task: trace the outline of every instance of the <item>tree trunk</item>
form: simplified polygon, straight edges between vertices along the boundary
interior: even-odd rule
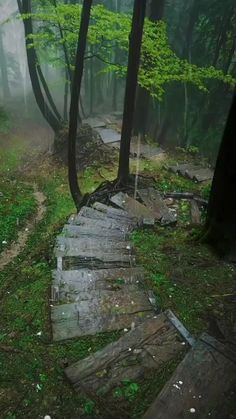
[[[86,42],[89,24],[91,8],[92,4],[92,0],[84,0],[83,4],[77,49],[72,91],[71,99],[70,112],[69,130],[68,141],[68,173],[69,183],[71,194],[78,211],[82,196],[79,186],[77,176],[76,157],[76,142],[78,121],[79,99],[80,95],[83,72],[84,62],[84,58],[86,47]]]
[[[2,32],[0,29],[0,63],[1,77],[2,81],[3,93],[4,99],[9,99],[11,95],[8,78],[7,64],[6,59],[3,43]]]
[[[61,128],[61,123],[57,117],[53,113],[46,102],[43,95],[39,79],[39,75],[37,69],[39,65],[36,52],[34,47],[32,44],[32,40],[28,38],[33,32],[33,28],[31,16],[23,20],[25,33],[25,37],[27,58],[30,77],[35,98],[39,108],[43,116],[56,134]],[[20,13],[29,14],[31,13],[31,0],[17,0],[18,6]]]
[[[150,94],[147,90],[140,86],[138,86],[137,91],[137,96],[135,112],[134,123],[134,134],[136,135],[140,134],[144,137],[147,131],[147,127],[149,111]],[[164,10],[165,0],[150,0],[147,8],[148,12],[148,17],[152,22],[156,22],[162,19]],[[142,64],[145,65],[145,62]]]
[[[136,92],[141,51],[141,47],[144,23],[146,4],[146,0],[141,1],[139,0],[135,0],[130,38],[128,65],[126,84],[123,119],[120,148],[118,179],[120,183],[127,183],[129,176],[129,164],[130,146],[132,131],[134,112]]]
[[[236,90],[234,96],[223,137],[218,156],[209,200],[205,230],[204,241],[212,245],[215,250],[232,261],[236,262],[236,195],[235,191],[236,179],[236,144],[235,140],[236,136]]]

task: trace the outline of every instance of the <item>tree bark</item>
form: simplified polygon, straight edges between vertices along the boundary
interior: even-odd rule
[[[128,65],[126,84],[122,130],[121,134],[120,153],[119,160],[118,179],[120,183],[127,183],[129,176],[129,164],[130,146],[132,131],[134,112],[136,92],[141,51],[141,47],[144,23],[146,4],[146,0],[141,1],[139,0],[135,0],[130,38]]]
[[[25,38],[27,58],[29,71],[32,87],[36,101],[41,112],[43,116],[56,134],[61,128],[61,123],[58,118],[54,115],[44,98],[39,79],[38,68],[39,68],[39,64],[36,52],[32,41],[29,37],[33,32],[32,18],[28,18],[23,20],[25,33]],[[31,0],[17,0],[18,6],[20,13],[24,13],[27,14],[31,13]]]
[[[138,86],[137,91],[137,96],[135,112],[134,123],[134,134],[136,135],[140,134],[144,137],[147,132],[147,127],[149,112],[150,94],[147,90],[140,86]],[[149,19],[153,22],[156,22],[162,19],[164,11],[165,0],[150,0],[147,8],[148,12],[147,14]],[[142,64],[145,65],[145,63]]]
[[[212,245],[214,249],[224,256],[235,262],[236,260],[236,195],[235,191],[236,179],[236,144],[235,140],[236,136],[236,91],[235,91],[231,107],[223,137],[218,156],[210,196],[205,227],[205,234],[203,240]]]
[[[77,175],[76,158],[76,142],[78,122],[79,99],[80,95],[83,72],[84,62],[84,58],[86,46],[86,42],[89,24],[91,8],[92,4],[92,0],[84,0],[83,4],[77,49],[76,56],[75,68],[73,80],[70,110],[69,130],[68,141],[68,173],[69,183],[71,194],[75,204],[78,211],[82,197],[82,194],[79,187]]]
[[[0,63],[1,77],[2,81],[3,93],[4,99],[8,99],[12,96],[11,95],[8,78],[7,64],[6,57],[4,49],[2,36],[2,32],[0,29]]]

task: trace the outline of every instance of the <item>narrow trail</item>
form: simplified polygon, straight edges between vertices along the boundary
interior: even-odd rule
[[[38,190],[38,186],[34,182],[33,186],[34,190],[33,194],[37,202],[38,206],[36,214],[27,222],[23,229],[19,231],[18,235],[18,239],[11,244],[10,248],[5,250],[0,256],[0,272],[15,258],[23,251],[29,236],[32,232],[36,224],[38,224],[43,218],[46,211],[46,207],[45,203],[46,199],[45,195],[40,191]]]

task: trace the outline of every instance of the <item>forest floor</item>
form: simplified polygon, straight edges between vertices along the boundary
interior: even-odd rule
[[[126,382],[119,392],[114,392],[113,401],[94,400],[74,391],[64,377],[63,370],[66,365],[77,361],[98,350],[119,336],[119,332],[104,334],[52,344],[49,311],[50,300],[51,270],[56,267],[53,252],[55,239],[70,214],[75,211],[68,189],[66,168],[46,153],[37,154],[17,133],[0,152],[0,252],[4,252],[17,238],[18,231],[28,228],[27,224],[37,213],[38,207],[34,194],[34,184],[46,198],[42,219],[31,228],[24,246],[16,257],[0,271],[0,302],[1,306],[0,329],[0,417],[4,419],[33,418],[44,418],[47,414],[52,418],[73,418],[82,417],[103,418],[122,417],[124,410],[130,418],[140,418],[174,370],[178,360],[165,365],[160,373],[139,387]],[[233,316],[232,306],[235,299],[235,283],[236,271],[235,266],[219,260],[210,249],[196,240],[202,228],[191,225],[189,202],[180,200],[178,207],[178,224],[174,227],[156,227],[151,230],[140,230],[133,233],[132,237],[137,250],[139,263],[143,265],[148,273],[147,278],[148,286],[154,290],[161,309],[170,308],[196,337],[203,331],[207,331],[217,338],[231,337]],[[163,161],[140,160],[139,169],[142,174],[152,177],[159,191],[176,191],[195,192],[206,198],[209,192],[209,184],[201,185],[172,174],[163,168]],[[83,192],[91,192],[105,179],[111,180],[115,177],[117,164],[104,167],[88,168],[79,176]],[[165,164],[194,159],[190,154],[180,151],[166,157]],[[133,159],[132,166],[135,173],[137,162]]]

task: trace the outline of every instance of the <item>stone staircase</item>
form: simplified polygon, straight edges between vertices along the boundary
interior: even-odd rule
[[[65,374],[75,389],[96,396],[98,392],[104,395],[124,380],[139,381],[154,371],[158,371],[168,362],[179,356],[183,359],[171,379],[165,386],[145,415],[145,419],[168,419],[196,417],[205,418],[211,415],[232,385],[235,378],[235,357],[226,345],[221,344],[206,334],[196,341],[171,311],[159,312],[153,293],[146,288],[144,269],[137,265],[134,247],[129,238],[132,231],[143,225],[172,224],[176,221],[176,217],[166,206],[157,192],[151,188],[139,192],[142,203],[123,193],[112,196],[110,206],[97,202],[91,207],[82,207],[79,213],[70,217],[55,245],[55,255],[57,259],[57,268],[53,273],[51,315],[53,340],[58,341],[110,331],[123,330],[123,336],[96,353],[66,368]]]

